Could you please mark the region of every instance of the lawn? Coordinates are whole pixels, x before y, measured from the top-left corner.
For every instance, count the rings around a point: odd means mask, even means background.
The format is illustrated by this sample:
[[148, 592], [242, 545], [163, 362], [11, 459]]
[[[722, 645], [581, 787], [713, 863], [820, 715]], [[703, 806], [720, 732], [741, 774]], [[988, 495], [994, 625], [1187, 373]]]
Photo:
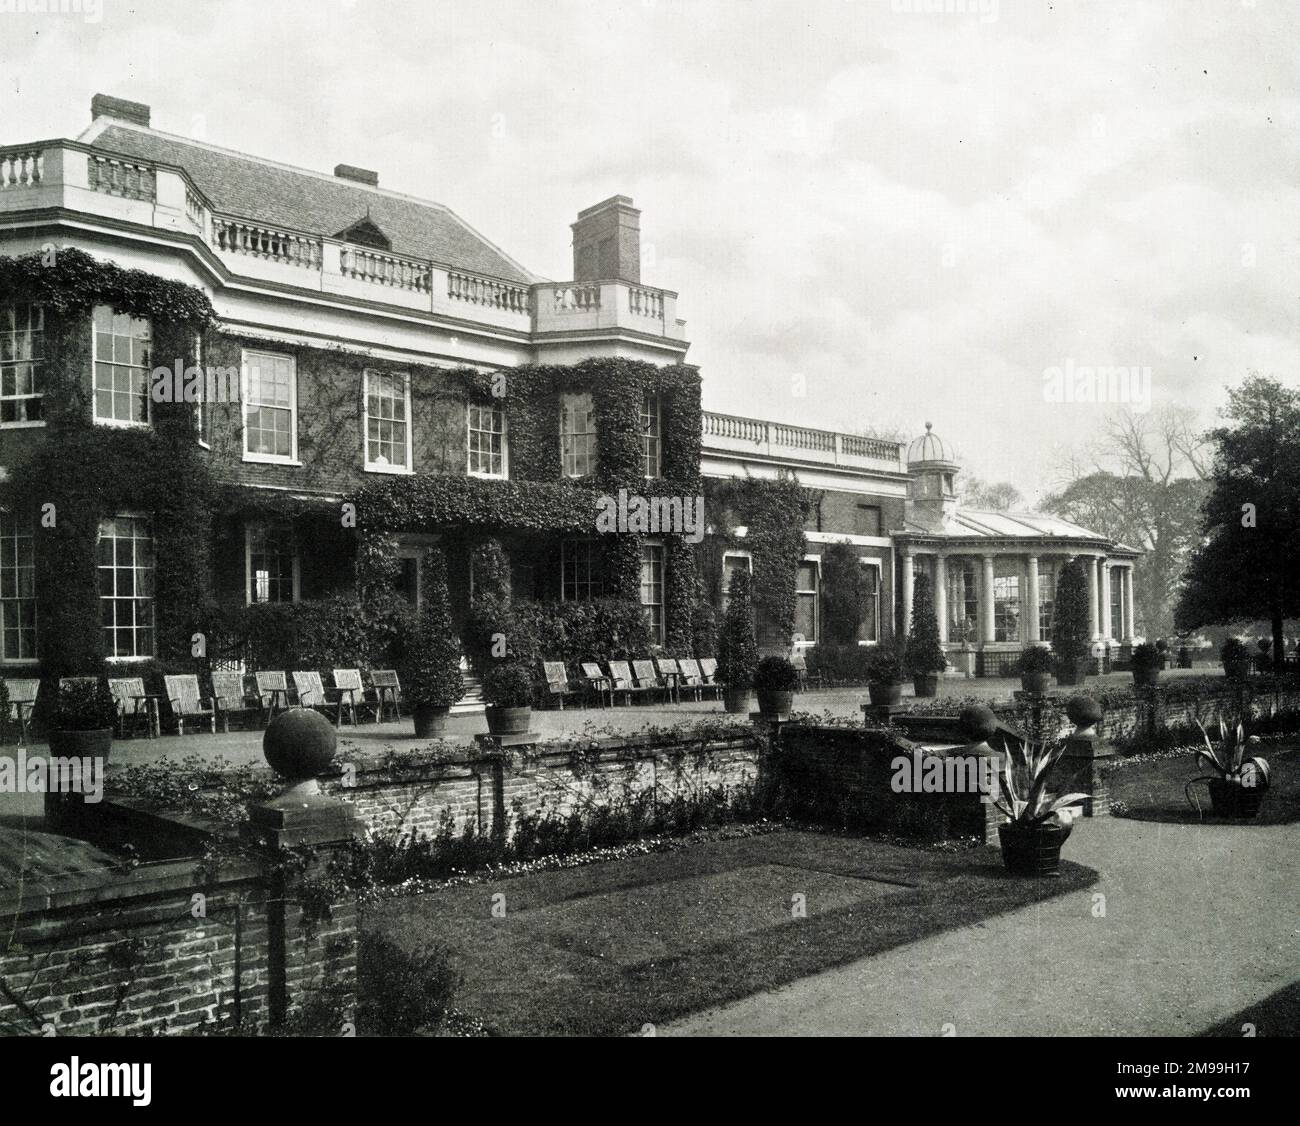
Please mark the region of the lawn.
[[1191, 790], [1202, 806], [1200, 814], [1186, 801], [1184, 785], [1193, 778], [1207, 773], [1206, 767], [1189, 752], [1173, 757], [1161, 757], [1130, 763], [1119, 760], [1109, 773], [1112, 814], [1141, 820], [1188, 823], [1285, 824], [1300, 820], [1300, 746], [1289, 740], [1285, 743], [1265, 742], [1259, 750], [1270, 766], [1271, 783], [1257, 818], [1250, 822], [1225, 821], [1212, 815], [1205, 785], [1197, 785]]
[[453, 1004], [501, 1035], [604, 1035], [634, 1033], [681, 1015], [714, 1006], [942, 931], [1089, 885], [1097, 873], [1066, 861], [1060, 879], [1026, 880], [1007, 877], [996, 847], [947, 852], [898, 847], [874, 840], [800, 831], [784, 831], [739, 839], [705, 841], [679, 851], [620, 859], [577, 868], [536, 873], [383, 902], [369, 909], [367, 920], [411, 951], [432, 943], [444, 944], [464, 980]]

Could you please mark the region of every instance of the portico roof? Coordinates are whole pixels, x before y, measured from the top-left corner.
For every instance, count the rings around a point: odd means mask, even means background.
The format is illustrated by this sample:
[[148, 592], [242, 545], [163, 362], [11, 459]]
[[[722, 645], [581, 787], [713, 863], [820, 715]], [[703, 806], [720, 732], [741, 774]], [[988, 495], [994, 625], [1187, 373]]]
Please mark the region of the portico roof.
[[1091, 542], [1114, 553], [1141, 555], [1138, 550], [1110, 540], [1105, 536], [1056, 516], [1039, 513], [977, 510], [958, 507], [941, 527], [933, 527], [909, 518], [894, 535], [904, 541], [911, 539], [969, 541], [1006, 541], [1018, 543], [1037, 540], [1045, 544], [1052, 541]]

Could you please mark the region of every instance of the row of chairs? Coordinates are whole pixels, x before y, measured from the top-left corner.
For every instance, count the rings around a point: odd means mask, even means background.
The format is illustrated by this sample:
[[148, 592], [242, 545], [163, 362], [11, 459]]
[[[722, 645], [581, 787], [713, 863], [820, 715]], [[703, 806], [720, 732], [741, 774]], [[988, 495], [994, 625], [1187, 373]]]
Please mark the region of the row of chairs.
[[[333, 669], [333, 686], [326, 687], [317, 671], [262, 671], [248, 676], [239, 672], [214, 671], [211, 675], [211, 694], [203, 694], [196, 674], [164, 675], [164, 693], [147, 693], [142, 677], [108, 678], [108, 685], [117, 707], [117, 736], [137, 734], [160, 735], [166, 707], [166, 719], [178, 734], [185, 734], [186, 727], [229, 732], [231, 721], [260, 725], [291, 704], [291, 678], [293, 703], [319, 711], [339, 726], [346, 715], [354, 725], [364, 718], [401, 717], [401, 685], [395, 670], [371, 670], [366, 684], [359, 669]], [[40, 692], [39, 679], [8, 679], [10, 722], [17, 727], [21, 744], [27, 742], [31, 716]], [[61, 679], [60, 685], [93, 680], [97, 678], [74, 677]]]
[[543, 703], [557, 704], [562, 710], [568, 700], [580, 698], [614, 706], [619, 699], [630, 705], [634, 698], [678, 702], [688, 694], [697, 701], [707, 694], [718, 697], [722, 687], [717, 680], [717, 662], [714, 658], [695, 659], [660, 658], [656, 660], [607, 661], [608, 673], [596, 662], [581, 662], [583, 681], [575, 686], [569, 681], [565, 664], [561, 661], [542, 661], [544, 678], [537, 686]]

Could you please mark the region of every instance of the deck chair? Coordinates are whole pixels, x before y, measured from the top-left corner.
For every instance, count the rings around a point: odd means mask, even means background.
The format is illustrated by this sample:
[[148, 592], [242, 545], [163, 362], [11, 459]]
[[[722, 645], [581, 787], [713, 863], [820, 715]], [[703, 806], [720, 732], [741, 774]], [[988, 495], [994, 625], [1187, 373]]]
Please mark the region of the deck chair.
[[610, 660], [609, 666], [613, 684], [612, 691], [616, 694], [622, 694], [629, 705], [634, 694], [640, 696], [654, 690], [639, 685], [633, 675], [632, 669], [627, 661], [614, 661]]
[[346, 694], [338, 689], [325, 689], [319, 673], [314, 671], [293, 671], [292, 676], [298, 698], [299, 706], [310, 708], [330, 718], [336, 727], [341, 726], [345, 708], [349, 712], [353, 726], [357, 725], [355, 711], [351, 705]]
[[589, 695], [594, 694], [603, 708], [607, 697], [612, 708], [614, 702], [613, 693], [613, 679], [602, 672], [597, 662], [582, 662], [581, 666], [585, 685]]
[[19, 734], [19, 746], [26, 743], [30, 715], [36, 704], [40, 686], [40, 680], [36, 678], [6, 680], [9, 702], [9, 713], [6, 717], [6, 725], [10, 722], [16, 723]]
[[108, 684], [117, 708], [117, 736], [124, 738], [136, 731], [143, 731], [147, 738], [155, 734], [154, 711], [156, 700], [146, 695], [142, 677], [131, 678], [109, 678]]
[[354, 723], [365, 713], [369, 713], [371, 718], [378, 718], [378, 700], [374, 689], [368, 689], [364, 686], [360, 670], [335, 668], [331, 671], [335, 688], [349, 699], [355, 711]]
[[288, 708], [288, 689], [285, 673], [281, 671], [260, 671], [255, 673], [257, 692], [263, 708], [269, 713], [268, 718], [273, 717], [278, 707]]
[[213, 698], [201, 696], [197, 676], [193, 674], [180, 675], [168, 675], [164, 677], [165, 690], [171, 709], [172, 717], [176, 722], [178, 735], [184, 735], [186, 719], [206, 724], [212, 734], [216, 733], [216, 709]]
[[821, 672], [809, 672], [804, 648], [797, 647], [792, 650], [789, 659], [798, 676], [799, 690], [804, 692], [810, 683], [814, 683], [819, 687], [824, 686], [824, 678]]
[[680, 682], [682, 689], [691, 692], [696, 700], [700, 700], [705, 692], [712, 692], [716, 695], [720, 689], [718, 685], [706, 683], [697, 661], [692, 658], [684, 658], [679, 661], [681, 676]]
[[383, 721], [384, 708], [386, 704], [391, 705], [395, 720], [401, 718], [401, 705], [402, 701], [401, 688], [397, 672], [393, 670], [370, 670], [370, 681], [377, 696], [379, 708], [379, 720]]
[[634, 660], [632, 664], [635, 680], [638, 686], [650, 692], [657, 692], [661, 697], [665, 697], [667, 692], [666, 681], [657, 674], [652, 660]]
[[701, 658], [699, 662], [704, 690], [711, 689], [718, 694], [722, 692], [722, 687], [717, 678], [717, 660], [713, 658]]
[[557, 700], [560, 710], [564, 709], [565, 700], [579, 694], [577, 689], [570, 686], [567, 679], [567, 670], [564, 661], [541, 661], [544, 679], [540, 686], [544, 700]]
[[213, 691], [219, 713], [223, 731], [228, 732], [231, 718], [241, 718], [246, 725], [250, 717], [260, 725], [263, 710], [260, 697], [255, 693], [247, 693], [244, 674], [231, 671], [213, 671], [212, 676]]
[[654, 663], [659, 676], [665, 687], [666, 693], [671, 694], [675, 701], [680, 702], [680, 692], [682, 681], [681, 671], [677, 659], [671, 658], [658, 658]]

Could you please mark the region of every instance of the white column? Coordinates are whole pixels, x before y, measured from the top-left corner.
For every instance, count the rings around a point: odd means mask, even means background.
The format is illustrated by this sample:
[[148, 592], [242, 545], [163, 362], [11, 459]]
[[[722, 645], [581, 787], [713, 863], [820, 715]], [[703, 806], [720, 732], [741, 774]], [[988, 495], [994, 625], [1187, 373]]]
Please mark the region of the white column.
[[1135, 599], [1133, 582], [1134, 574], [1133, 566], [1131, 564], [1123, 570], [1124, 580], [1125, 632], [1124, 640], [1131, 644], [1135, 636]]
[[904, 549], [903, 553], [902, 582], [902, 623], [901, 630], [903, 635], [910, 634], [912, 612], [914, 577], [914, 562], [913, 557], [909, 549]]
[[947, 557], [942, 551], [935, 554], [935, 608], [938, 621], [939, 635], [940, 642], [946, 644], [948, 640], [947, 573]]
[[1027, 572], [1027, 591], [1028, 607], [1027, 632], [1026, 637], [1028, 642], [1033, 643], [1040, 641], [1038, 557], [1034, 555], [1029, 555], [1026, 562]]
[[982, 640], [986, 643], [991, 643], [995, 640], [994, 557], [990, 554], [982, 556], [983, 578], [981, 590]]
[[1099, 593], [1098, 568], [1099, 560], [1095, 557], [1087, 557], [1084, 564], [1087, 576], [1088, 593], [1092, 640], [1097, 640], [1102, 636], [1099, 612]]
[[1111, 568], [1109, 562], [1101, 561], [1101, 577], [1099, 598], [1102, 627], [1101, 634], [1102, 638], [1108, 640], [1112, 639], [1111, 598]]

